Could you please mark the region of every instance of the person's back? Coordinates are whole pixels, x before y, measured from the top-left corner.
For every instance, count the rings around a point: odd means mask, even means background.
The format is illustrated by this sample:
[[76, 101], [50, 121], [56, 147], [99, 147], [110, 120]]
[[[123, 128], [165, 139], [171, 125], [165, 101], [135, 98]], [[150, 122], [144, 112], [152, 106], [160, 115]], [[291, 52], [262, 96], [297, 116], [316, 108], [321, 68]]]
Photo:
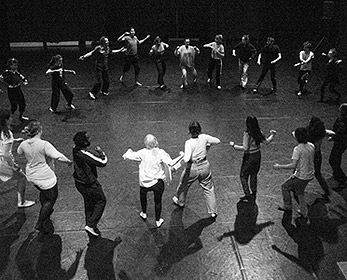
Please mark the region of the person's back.
[[293, 157], [293, 159], [297, 159], [298, 161], [295, 171], [294, 175], [300, 179], [304, 180], [308, 180], [313, 178], [314, 176], [314, 155], [315, 149], [314, 144], [308, 142], [306, 143], [301, 143], [294, 148]]

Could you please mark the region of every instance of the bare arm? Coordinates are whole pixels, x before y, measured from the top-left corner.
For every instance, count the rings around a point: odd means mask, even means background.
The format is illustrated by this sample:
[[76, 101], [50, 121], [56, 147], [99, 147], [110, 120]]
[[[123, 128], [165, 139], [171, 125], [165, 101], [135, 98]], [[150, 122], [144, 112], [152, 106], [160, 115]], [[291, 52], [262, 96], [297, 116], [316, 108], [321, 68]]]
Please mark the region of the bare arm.
[[123, 33], [122, 35], [118, 37], [117, 41], [120, 42], [124, 41], [124, 37], [130, 35], [130, 33], [128, 32]]
[[95, 53], [96, 47], [95, 49], [87, 53], [86, 54], [79, 57], [79, 60], [84, 60], [86, 58], [91, 57], [89, 56], [93, 55], [94, 51]]
[[260, 65], [261, 63], [261, 53], [259, 53], [257, 61], [257, 64]]
[[271, 61], [271, 64], [275, 64], [277, 62], [282, 58], [281, 53], [278, 53], [278, 56], [275, 60]]
[[262, 143], [266, 144], [264, 145], [269, 145], [272, 141], [274, 137], [277, 133], [276, 130], [270, 130], [270, 134], [269, 137], [266, 138]]
[[141, 44], [144, 43], [149, 37], [150, 39], [150, 35], [148, 35], [143, 39], [138, 41], [140, 45]]
[[125, 46], [124, 48], [123, 46], [122, 48], [114, 50], [113, 49], [111, 53], [114, 54], [122, 52], [125, 52], [126, 50]]
[[280, 165], [281, 164], [276, 164], [272, 167], [275, 169], [295, 169], [297, 165], [298, 161], [297, 159], [292, 159], [292, 162], [288, 164]]

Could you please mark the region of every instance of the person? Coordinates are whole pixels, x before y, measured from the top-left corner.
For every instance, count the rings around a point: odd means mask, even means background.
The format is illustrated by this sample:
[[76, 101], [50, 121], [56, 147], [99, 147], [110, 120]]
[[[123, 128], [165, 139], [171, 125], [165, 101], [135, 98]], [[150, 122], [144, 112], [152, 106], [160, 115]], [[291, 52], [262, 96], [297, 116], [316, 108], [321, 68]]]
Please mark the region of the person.
[[15, 113], [18, 106], [19, 110], [19, 120], [22, 122], [30, 120], [28, 117], [24, 116], [24, 114], [26, 107], [26, 103], [24, 95], [21, 88], [21, 85], [27, 85], [28, 83], [27, 79], [19, 72], [18, 67], [18, 60], [15, 58], [10, 58], [7, 63], [7, 68], [0, 76], [0, 81], [6, 83], [7, 85], [8, 98], [10, 103], [11, 109], [11, 114]]
[[136, 33], [134, 27], [130, 27], [130, 32], [126, 32], [121, 35], [117, 40], [119, 42], [125, 42], [125, 52], [126, 56], [122, 74], [119, 79], [122, 84], [124, 83], [123, 81], [126, 71], [127, 73], [130, 69], [131, 65], [133, 65], [135, 73], [135, 85], [137, 86], [141, 86], [143, 85], [139, 82], [138, 78], [140, 71], [139, 65], [138, 46], [145, 42], [149, 37], [150, 39], [150, 35], [147, 35], [144, 39], [140, 40], [138, 38], [135, 34]]
[[[56, 149], [50, 142], [41, 139], [43, 131], [41, 123], [37, 120], [33, 120], [23, 129], [29, 138], [21, 143], [17, 149], [19, 155], [24, 154], [27, 162], [26, 165], [26, 175], [28, 182], [32, 183], [40, 192], [40, 199], [41, 207], [38, 219], [35, 228], [38, 232], [47, 233], [54, 231], [54, 229], [50, 217], [54, 210], [53, 208], [58, 196], [58, 187], [57, 178], [54, 172], [54, 164], [53, 160], [55, 160], [71, 165], [72, 161]], [[46, 158], [50, 159], [48, 164]]]
[[308, 134], [307, 129], [303, 127], [299, 127], [293, 132], [293, 136], [297, 139], [298, 145], [294, 148], [292, 156], [292, 162], [288, 164], [274, 164], [274, 169], [295, 169], [294, 173], [283, 183], [281, 187], [282, 191], [284, 206], [277, 209], [284, 211], [292, 211], [292, 204], [291, 191], [293, 191], [294, 195], [298, 197], [300, 214], [306, 221], [308, 217], [308, 212], [307, 205], [305, 201], [304, 194], [305, 189], [309, 182], [313, 179], [314, 175], [314, 157], [315, 149], [314, 144], [308, 142]]
[[250, 43], [250, 39], [249, 35], [243, 35], [241, 41], [236, 45], [234, 47], [232, 51], [232, 55], [238, 57], [238, 62], [240, 78], [240, 85], [241, 89], [245, 89], [246, 86], [248, 81], [248, 71], [250, 64], [251, 60], [256, 56], [257, 51], [255, 47]]
[[315, 148], [314, 159], [314, 171], [315, 177], [319, 183], [322, 188], [324, 192], [323, 198], [328, 201], [329, 199], [330, 191], [326, 181], [323, 176], [321, 172], [322, 157], [321, 148], [322, 141], [326, 136], [333, 135], [330, 131], [325, 129], [324, 122], [317, 117], [313, 116], [310, 120], [309, 124], [307, 128], [308, 134], [308, 141], [314, 144]]
[[77, 73], [73, 70], [68, 70], [63, 67], [63, 59], [61, 55], [57, 54], [51, 58], [49, 64], [49, 68], [46, 72], [46, 74], [51, 74], [52, 78], [52, 90], [51, 105], [49, 111], [54, 113], [57, 112], [57, 108], [59, 103], [60, 95], [60, 91], [62, 92], [67, 102], [67, 107], [70, 109], [76, 109], [72, 101], [74, 96], [74, 92], [72, 90], [65, 81], [65, 73], [71, 73], [74, 75]]
[[216, 68], [216, 83], [217, 89], [221, 90], [221, 84], [222, 62], [223, 57], [224, 59], [225, 54], [223, 42], [223, 38], [222, 34], [219, 34], [215, 36], [215, 41], [204, 45], [202, 46], [206, 48], [211, 48], [211, 54], [209, 62], [209, 64], [207, 72], [208, 78], [207, 82], [210, 86], [211, 85], [212, 75], [214, 69]]
[[177, 46], [174, 52], [175, 56], [179, 56], [180, 61], [180, 65], [182, 73], [182, 83], [181, 87], [182, 89], [187, 87], [188, 85], [187, 77], [187, 73], [188, 69], [193, 75], [194, 79], [193, 81], [195, 85], [197, 81], [197, 76], [198, 74], [195, 68], [194, 61], [195, 63], [195, 55], [200, 53], [200, 50], [195, 46], [191, 46], [190, 43], [190, 39], [186, 38], [184, 42], [184, 45], [180, 46]]
[[343, 153], [346, 151], [347, 147], [347, 103], [342, 103], [339, 108], [340, 116], [336, 120], [333, 126], [333, 131], [336, 133], [330, 138], [333, 142], [333, 147], [330, 154], [329, 158], [329, 162], [333, 170], [333, 178], [338, 182], [340, 186], [347, 187], [347, 177], [341, 168], [342, 158]]
[[17, 192], [18, 202], [17, 206], [20, 208], [25, 207], [29, 207], [35, 204], [35, 201], [25, 200], [26, 184], [26, 179], [25, 175], [15, 161], [12, 151], [13, 145], [16, 142], [20, 142], [24, 140], [21, 138], [14, 138], [13, 134], [9, 128], [10, 117], [11, 115], [9, 110], [5, 110], [1, 109], [0, 112], [0, 180], [4, 182], [15, 180], [17, 181]]
[[237, 145], [231, 140], [230, 145], [236, 150], [244, 151], [240, 174], [240, 178], [243, 189], [245, 195], [241, 197], [241, 201], [248, 202], [255, 201], [257, 192], [257, 176], [260, 169], [261, 159], [261, 155], [260, 144], [262, 143], [267, 145], [271, 143], [273, 139], [276, 134], [276, 130], [270, 130], [270, 135], [266, 138], [260, 129], [257, 118], [253, 116], [247, 116], [246, 121], [246, 130], [243, 135], [243, 145]]
[[322, 102], [324, 103], [329, 101], [324, 99], [325, 95], [325, 89], [328, 85], [329, 87], [329, 91], [337, 96], [336, 102], [337, 100], [338, 102], [341, 97], [341, 93], [339, 93], [336, 89], [336, 87], [339, 83], [338, 70], [338, 66], [342, 61], [341, 59], [337, 59], [336, 56], [337, 53], [335, 48], [333, 48], [329, 50], [328, 54], [324, 53], [322, 53], [323, 56], [327, 56], [328, 58], [328, 62], [326, 66], [326, 73], [324, 77], [323, 83], [320, 90], [320, 98], [317, 102]]
[[139, 167], [140, 198], [142, 212], [140, 212], [140, 216], [143, 220], [147, 220], [147, 193], [153, 191], [154, 195], [156, 227], [160, 228], [165, 219], [161, 218], [162, 202], [162, 197], [165, 187], [164, 180], [166, 180], [165, 174], [162, 163], [170, 164], [172, 160], [170, 156], [164, 150], [159, 148], [159, 144], [157, 138], [151, 134], [145, 135], [144, 142], [145, 148], [138, 151], [134, 151], [130, 149], [123, 155], [123, 159], [135, 160], [140, 162]]
[[217, 209], [214, 188], [214, 183], [212, 179], [212, 175], [209, 162], [207, 159], [207, 152], [211, 145], [219, 144], [220, 140], [217, 138], [201, 132], [201, 125], [196, 121], [189, 123], [189, 133], [191, 134], [191, 138], [186, 141], [183, 161], [187, 165], [181, 175], [179, 184], [176, 190], [176, 194], [173, 198], [173, 201], [177, 206], [184, 207], [188, 190], [194, 181], [198, 180], [200, 185], [204, 192], [204, 196], [208, 211], [212, 218], [217, 218]]
[[119, 53], [124, 51], [126, 49], [122, 48], [115, 50], [111, 50], [108, 37], [102, 36], [99, 41], [97, 46], [91, 51], [79, 57], [80, 60], [84, 60], [86, 58], [93, 56], [95, 57], [95, 68], [96, 74], [95, 72], [96, 81], [93, 87], [89, 93], [89, 97], [93, 100], [95, 100], [97, 94], [100, 90], [105, 96], [109, 96], [109, 84], [110, 84], [108, 68], [108, 58], [110, 53], [114, 54], [115, 53]]
[[149, 55], [152, 56], [158, 73], [158, 79], [157, 79], [159, 86], [158, 88], [164, 90], [167, 88], [164, 82], [164, 76], [166, 72], [166, 62], [164, 58], [165, 52], [166, 49], [169, 48], [169, 45], [163, 42], [159, 36], [157, 36], [154, 40], [153, 44], [149, 52]]
[[308, 78], [312, 70], [312, 61], [314, 57], [314, 53], [310, 50], [312, 46], [310, 42], [307, 41], [303, 43], [303, 50], [299, 52], [299, 56], [300, 64], [299, 62], [300, 68], [298, 78], [299, 90], [297, 94], [299, 96], [301, 96], [303, 92], [304, 88], [304, 87], [308, 82]]
[[269, 70], [270, 70], [271, 80], [273, 86], [271, 90], [271, 94], [277, 91], [276, 70], [276, 63], [282, 58], [281, 54], [280, 49], [278, 45], [274, 44], [275, 40], [274, 38], [268, 36], [266, 45], [263, 48], [259, 54], [257, 62], [259, 66], [262, 62], [263, 63], [263, 67], [260, 75], [256, 83], [256, 87], [253, 89], [253, 93], [257, 93], [260, 86], [264, 78]]
[[98, 180], [97, 167], [105, 167], [107, 163], [108, 159], [103, 150], [98, 146], [95, 147], [94, 151], [89, 151], [88, 148], [91, 144], [89, 135], [86, 131], [76, 132], [73, 138], [75, 145], [73, 149], [73, 155], [74, 171], [73, 176], [75, 181], [75, 185], [77, 189], [81, 194], [83, 196], [85, 209], [85, 222], [86, 220], [85, 230], [94, 236], [99, 236], [100, 233], [97, 227], [98, 222], [101, 218], [105, 208], [106, 202], [106, 198], [101, 185]]

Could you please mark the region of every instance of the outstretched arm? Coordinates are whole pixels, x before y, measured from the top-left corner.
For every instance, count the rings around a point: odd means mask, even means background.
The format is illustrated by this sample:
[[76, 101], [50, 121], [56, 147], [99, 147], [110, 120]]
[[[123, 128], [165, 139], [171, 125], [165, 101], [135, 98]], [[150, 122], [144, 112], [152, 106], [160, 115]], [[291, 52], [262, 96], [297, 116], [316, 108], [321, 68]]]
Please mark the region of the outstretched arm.
[[130, 33], [129, 32], [125, 32], [120, 36], [118, 37], [117, 41], [120, 42], [124, 41], [124, 37], [130, 35]]
[[114, 50], [113, 49], [111, 53], [114, 54], [122, 52], [125, 52], [126, 50], [125, 46], [124, 48], [123, 46], [122, 48]]
[[90, 57], [92, 54], [93, 56], [93, 54], [97, 48], [95, 48], [95, 49], [87, 53], [86, 54], [79, 57], [79, 60], [84, 60], [86, 58]]
[[278, 56], [275, 60], [271, 61], [271, 64], [275, 64], [277, 62], [282, 58], [281, 53], [278, 53]]
[[138, 41], [139, 43], [140, 44], [141, 44], [147, 40], [149, 37], [150, 39], [150, 35], [148, 35], [143, 39]]
[[200, 51], [198, 47], [195, 46], [193, 47], [197, 54], [200, 54]]

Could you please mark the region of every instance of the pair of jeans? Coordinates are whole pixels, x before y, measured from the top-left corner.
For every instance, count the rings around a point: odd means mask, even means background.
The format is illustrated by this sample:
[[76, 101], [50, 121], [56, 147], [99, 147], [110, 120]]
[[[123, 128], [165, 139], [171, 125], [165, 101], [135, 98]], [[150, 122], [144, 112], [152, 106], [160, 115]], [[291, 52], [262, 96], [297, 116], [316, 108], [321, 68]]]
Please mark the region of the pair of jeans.
[[248, 80], [248, 76], [249, 62], [243, 62], [243, 61], [239, 59], [239, 66], [240, 84], [243, 88], [244, 87], [247, 85]]
[[109, 86], [110, 82], [108, 68], [107, 66], [101, 66], [97, 65], [96, 67], [96, 71], [95, 75], [96, 81], [91, 91], [94, 94], [92, 95], [96, 95], [99, 91], [101, 89], [103, 93], [108, 93]]
[[[260, 169], [261, 158], [261, 154], [260, 149], [259, 151], [252, 153], [244, 153], [241, 168], [240, 174], [240, 178], [243, 189], [245, 195], [248, 196], [251, 194], [250, 191], [251, 190], [253, 195], [256, 195], [257, 191], [257, 176]], [[248, 183], [249, 180], [249, 185]]]
[[155, 212], [155, 217], [156, 221], [160, 220], [161, 211], [162, 207], [162, 197], [164, 190], [164, 181], [160, 178], [157, 183], [151, 187], [148, 188], [140, 186], [140, 199], [142, 211], [144, 213], [146, 213], [147, 207], [147, 193], [152, 191], [154, 192]]
[[125, 61], [123, 69], [123, 75], [130, 70], [131, 65], [135, 66], [134, 67], [135, 75], [138, 76], [140, 72], [139, 63], [139, 59], [138, 55], [126, 55]]
[[83, 184], [79, 182], [75, 181], [75, 185], [77, 189], [81, 194], [83, 196], [85, 209], [85, 213], [86, 225], [95, 229], [97, 225], [103, 214], [106, 203], [106, 198], [102, 189], [101, 184], [97, 181], [90, 185]]
[[347, 143], [338, 143], [334, 142], [334, 144], [330, 154], [329, 161], [330, 164], [333, 170], [333, 176], [335, 180], [342, 184], [346, 183], [347, 181], [347, 177], [346, 175], [343, 171], [341, 167], [342, 157], [343, 154], [347, 148]]
[[51, 106], [52, 110], [56, 111], [59, 103], [60, 97], [60, 90], [64, 96], [64, 97], [66, 100], [68, 105], [71, 105], [73, 100], [74, 94], [72, 90], [67, 84], [66, 82], [54, 82], [56, 83], [52, 83], [52, 89]]
[[256, 84], [256, 87], [259, 88], [268, 71], [270, 70], [270, 75], [272, 84], [274, 89], [278, 88], [277, 87], [276, 74], [276, 68], [275, 64], [267, 63], [266, 62], [263, 66], [260, 77], [259, 78]]
[[47, 227], [46, 225], [50, 223], [50, 217], [54, 210], [53, 207], [57, 199], [58, 195], [58, 185], [56, 184], [55, 186], [49, 189], [45, 190], [40, 189], [37, 187], [40, 191], [39, 200], [40, 198], [41, 207], [37, 223], [36, 224], [35, 229], [45, 232], [48, 231]]
[[308, 78], [311, 72], [310, 70], [299, 70], [298, 80], [297, 81], [299, 85], [299, 90], [301, 93], [304, 89], [305, 84], [308, 82]]
[[206, 203], [208, 209], [208, 213], [212, 214], [217, 212], [216, 201], [214, 189], [214, 184], [212, 178], [212, 174], [210, 169], [210, 165], [207, 159], [205, 161], [198, 163], [192, 163], [188, 162], [187, 166], [181, 175], [180, 182], [178, 186], [176, 191], [176, 195], [178, 199], [178, 204], [184, 205], [189, 187], [191, 186], [194, 181], [198, 180], [200, 185], [203, 190]]
[[12, 88], [8, 87], [8, 98], [10, 102], [11, 108], [11, 113], [14, 114], [17, 109], [18, 106], [19, 108], [19, 112], [23, 113], [25, 111], [26, 105], [25, 98], [20, 86]]
[[314, 158], [314, 167], [315, 177], [324, 191], [325, 195], [329, 195], [330, 193], [329, 188], [324, 177], [323, 176], [321, 172], [322, 156], [321, 151], [315, 151]]
[[212, 80], [212, 74], [214, 69], [216, 69], [215, 73], [216, 75], [216, 86], [220, 86], [221, 84], [221, 80], [222, 64], [222, 60], [218, 59], [216, 59], [210, 58], [207, 73], [208, 78]]
[[164, 81], [163, 78], [166, 72], [166, 63], [164, 59], [160, 58], [155, 60], [155, 65], [158, 73], [158, 77], [157, 81], [160, 86], [164, 85]]

